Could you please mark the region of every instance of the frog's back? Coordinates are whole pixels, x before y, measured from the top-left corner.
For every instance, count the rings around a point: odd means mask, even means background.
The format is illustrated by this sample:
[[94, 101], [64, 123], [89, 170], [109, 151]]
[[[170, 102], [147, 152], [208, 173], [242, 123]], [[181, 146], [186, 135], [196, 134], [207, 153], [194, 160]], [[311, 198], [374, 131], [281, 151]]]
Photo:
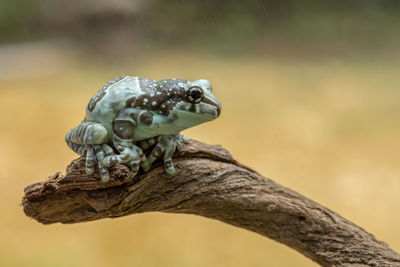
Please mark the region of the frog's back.
[[108, 82], [93, 96], [88, 105], [86, 111], [86, 121], [94, 121], [102, 123], [107, 129], [110, 129], [113, 120], [120, 110], [126, 107], [127, 102], [131, 101], [141, 94], [142, 94], [141, 88], [147, 84], [154, 83], [155, 81], [138, 77], [126, 76], [121, 76]]
[[167, 100], [175, 94], [178, 95], [182, 94], [182, 88], [180, 84], [189, 82], [187, 80], [177, 79], [169, 79], [157, 81], [139, 77], [127, 76], [122, 76], [115, 79], [111, 80], [105, 85], [93, 96], [88, 105], [86, 111], [86, 121], [94, 121], [103, 124], [110, 133], [113, 120], [122, 109], [134, 107], [154, 112], [156, 114], [168, 115], [169, 112], [176, 103]]

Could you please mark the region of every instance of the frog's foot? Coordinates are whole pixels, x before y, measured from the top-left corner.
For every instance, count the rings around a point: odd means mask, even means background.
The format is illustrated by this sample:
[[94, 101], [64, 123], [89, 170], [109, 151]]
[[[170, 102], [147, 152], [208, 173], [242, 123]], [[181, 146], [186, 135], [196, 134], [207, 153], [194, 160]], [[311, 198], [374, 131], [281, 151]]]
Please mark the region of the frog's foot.
[[142, 165], [142, 167], [145, 172], [149, 171], [153, 162], [163, 154], [164, 166], [166, 172], [171, 175], [175, 173], [175, 168], [171, 158], [176, 149], [180, 149], [184, 143], [188, 141], [188, 140], [178, 133], [177, 135], [170, 135], [158, 136], [156, 139], [157, 143], [150, 154], [147, 159]]
[[98, 168], [100, 173], [101, 181], [105, 182], [109, 181], [110, 177], [109, 173], [106, 166], [105, 166], [103, 162], [104, 158], [108, 156], [113, 154], [113, 150], [110, 146], [106, 144], [101, 144], [103, 145], [85, 145], [86, 155], [86, 173], [91, 176], [94, 172], [96, 163], [98, 164]]
[[104, 166], [109, 167], [113, 165], [118, 163], [126, 165], [127, 165], [131, 168], [130, 179], [131, 179], [138, 173], [139, 169], [141, 163], [146, 161], [146, 158], [141, 148], [135, 145], [134, 144], [131, 148], [125, 147], [119, 149], [120, 153], [121, 154], [115, 155], [109, 155], [103, 159], [103, 162]]
[[149, 148], [155, 144], [156, 142], [155, 138], [151, 138], [144, 140], [139, 143], [139, 146], [144, 150], [148, 149]]
[[177, 147], [178, 150], [181, 150], [184, 144], [185, 144], [189, 143], [190, 139], [186, 137], [181, 134], [178, 134], [178, 138], [176, 147]]

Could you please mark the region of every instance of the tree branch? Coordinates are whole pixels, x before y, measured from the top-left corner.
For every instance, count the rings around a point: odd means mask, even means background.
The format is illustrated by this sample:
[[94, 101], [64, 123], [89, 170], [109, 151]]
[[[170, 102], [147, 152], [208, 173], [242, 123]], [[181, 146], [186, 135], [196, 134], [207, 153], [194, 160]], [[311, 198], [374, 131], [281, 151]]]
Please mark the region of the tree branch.
[[129, 169], [121, 164], [110, 169], [111, 179], [109, 183], [102, 183], [97, 176], [86, 176], [85, 171], [85, 158], [78, 158], [68, 166], [65, 175], [57, 173], [44, 182], [37, 183], [27, 187], [22, 202], [26, 215], [31, 217], [44, 224], [60, 223], [75, 223], [107, 218], [114, 218], [142, 212], [156, 211], [195, 214], [218, 220], [253, 231], [287, 245], [324, 266], [353, 265], [386, 266], [400, 266], [400, 255], [383, 242], [379, 241], [361, 228], [337, 214], [315, 202], [262, 176], [249, 168], [235, 161], [227, 151], [218, 146], [211, 146], [196, 141], [192, 141], [173, 157], [178, 172], [173, 176], [166, 174], [159, 162], [151, 172], [139, 174], [134, 181], [127, 183]]

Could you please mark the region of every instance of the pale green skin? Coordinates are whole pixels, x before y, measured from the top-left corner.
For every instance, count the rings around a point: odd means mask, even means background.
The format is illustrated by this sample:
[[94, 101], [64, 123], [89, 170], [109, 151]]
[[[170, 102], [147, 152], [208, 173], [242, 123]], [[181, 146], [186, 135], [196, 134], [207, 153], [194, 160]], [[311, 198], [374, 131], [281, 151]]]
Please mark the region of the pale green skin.
[[[107, 83], [91, 100], [87, 107], [85, 120], [67, 134], [66, 139], [68, 145], [76, 152], [82, 155], [86, 154], [86, 172], [92, 175], [97, 164], [103, 181], [109, 181], [109, 174], [107, 168], [114, 164], [119, 163], [127, 165], [131, 168], [131, 179], [137, 174], [140, 165], [146, 171], [150, 170], [152, 163], [159, 157], [163, 155], [165, 169], [167, 173], [174, 174], [175, 170], [171, 157], [175, 150], [181, 148], [188, 139], [182, 136], [180, 132], [188, 128], [213, 120], [219, 116], [222, 106], [212, 93], [211, 83], [203, 79], [192, 82], [174, 79], [155, 81], [138, 77], [124, 76]], [[203, 99], [198, 103], [191, 103], [192, 98], [188, 97], [188, 89], [199, 88], [203, 91]], [[154, 145], [151, 152], [146, 156], [142, 151]]]

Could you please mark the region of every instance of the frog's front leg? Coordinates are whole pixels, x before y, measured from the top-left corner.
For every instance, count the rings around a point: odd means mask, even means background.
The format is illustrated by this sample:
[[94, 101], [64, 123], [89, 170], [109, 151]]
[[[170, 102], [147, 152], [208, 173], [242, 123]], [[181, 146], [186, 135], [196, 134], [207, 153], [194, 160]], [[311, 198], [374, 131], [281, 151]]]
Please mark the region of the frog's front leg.
[[157, 144], [156, 145], [147, 159], [142, 165], [145, 172], [149, 171], [153, 162], [163, 154], [164, 166], [166, 172], [171, 175], [175, 173], [175, 169], [174, 165], [172, 161], [172, 155], [177, 149], [179, 150], [183, 147], [183, 143], [187, 143], [189, 139], [180, 134], [174, 135], [167, 135], [157, 136], [156, 139]]
[[137, 173], [139, 169], [141, 163], [145, 161], [146, 158], [140, 147], [135, 145], [133, 139], [133, 134], [136, 123], [134, 118], [138, 118], [145, 111], [133, 108], [128, 108], [120, 111], [116, 118], [114, 119], [113, 124], [113, 143], [114, 147], [118, 150], [119, 154], [117, 155], [111, 155], [104, 158], [103, 162], [106, 167], [108, 167], [118, 163], [124, 164], [129, 166], [131, 170], [130, 178], [133, 178]]

